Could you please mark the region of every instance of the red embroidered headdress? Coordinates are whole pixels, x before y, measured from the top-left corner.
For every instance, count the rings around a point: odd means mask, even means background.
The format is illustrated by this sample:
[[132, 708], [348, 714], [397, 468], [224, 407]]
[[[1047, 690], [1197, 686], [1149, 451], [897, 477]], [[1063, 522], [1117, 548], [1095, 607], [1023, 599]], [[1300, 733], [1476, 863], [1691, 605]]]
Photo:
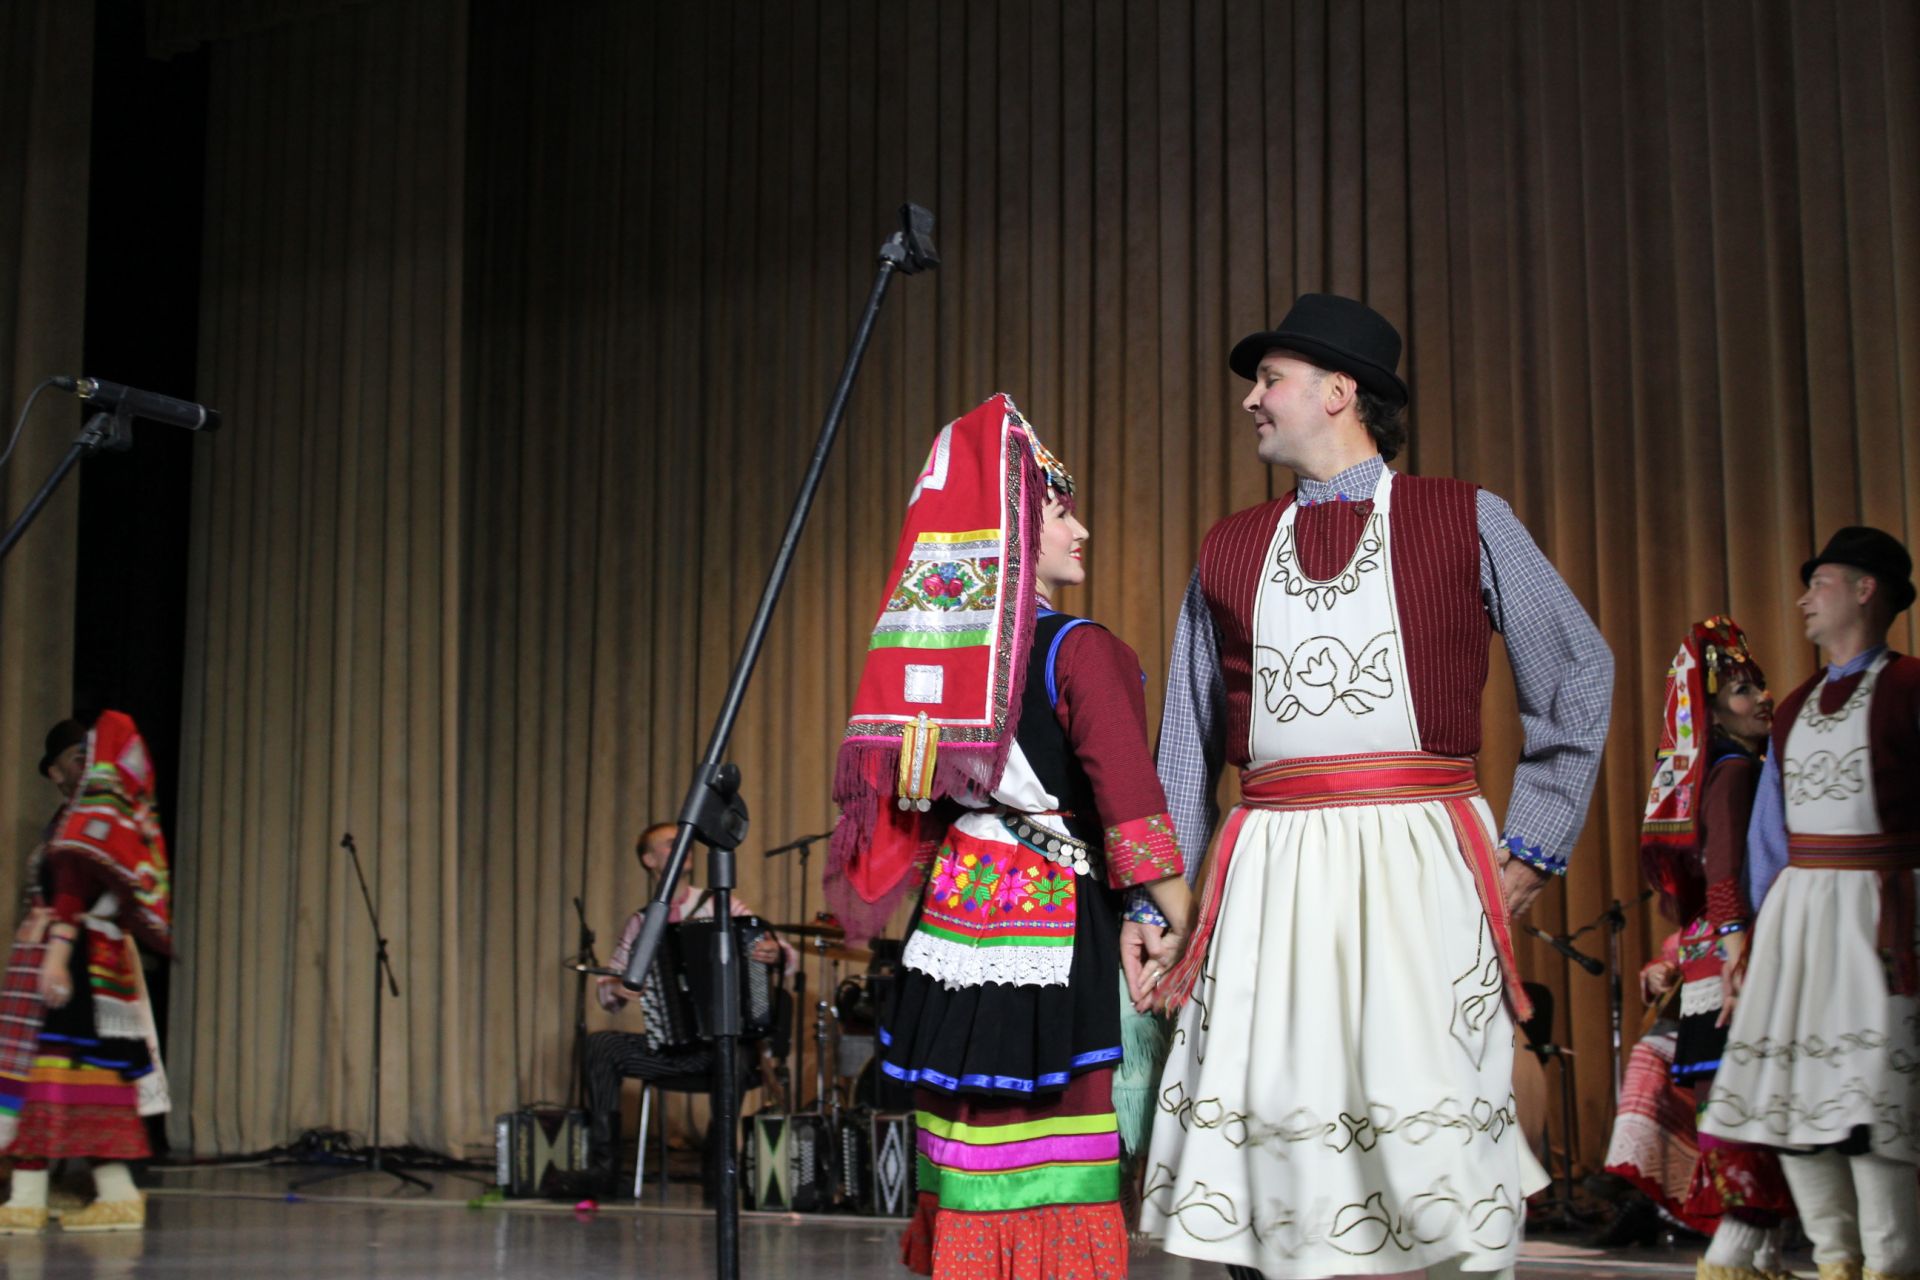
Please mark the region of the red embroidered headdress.
[[852, 941], [877, 934], [914, 881], [910, 873], [930, 860], [939, 832], [920, 818], [941, 798], [984, 800], [1001, 779], [1018, 722], [1037, 601], [1033, 560], [1047, 490], [1070, 498], [1073, 483], [1005, 394], [997, 394], [939, 432], [914, 487], [836, 766], [833, 797], [841, 810], [825, 875], [827, 899]]
[[155, 782], [151, 759], [132, 719], [119, 711], [104, 711], [89, 734], [86, 769], [77, 793], [59, 819], [47, 847], [47, 857], [77, 856], [87, 860], [122, 899], [120, 922], [158, 953], [171, 954], [170, 880], [167, 852], [155, 801]]
[[1713, 699], [1723, 683], [1744, 677], [1764, 686], [1764, 674], [1750, 655], [1744, 633], [1730, 617], [1715, 616], [1695, 624], [1673, 659], [1666, 681], [1661, 739], [1643, 820], [1641, 842], [1643, 870], [1672, 917], [1683, 922], [1691, 915], [1689, 899], [1699, 892], [1692, 874], [1674, 855], [1693, 853], [1698, 843], [1698, 807], [1706, 772], [1712, 761]]

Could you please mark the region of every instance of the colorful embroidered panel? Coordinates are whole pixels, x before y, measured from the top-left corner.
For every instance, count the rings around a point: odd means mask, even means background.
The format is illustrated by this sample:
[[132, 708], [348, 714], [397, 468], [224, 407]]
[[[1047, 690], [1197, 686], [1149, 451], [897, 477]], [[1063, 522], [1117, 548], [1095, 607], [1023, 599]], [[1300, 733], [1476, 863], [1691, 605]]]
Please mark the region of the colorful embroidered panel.
[[957, 533], [924, 533], [916, 539], [907, 564], [872, 633], [870, 648], [902, 647], [940, 649], [986, 644], [990, 639], [998, 603], [1001, 548], [999, 530], [989, 529]]
[[1074, 874], [1021, 843], [983, 838], [955, 827], [941, 847], [923, 895], [922, 917], [907, 947], [905, 963], [952, 986], [974, 986], [992, 982], [1046, 985], [1066, 983], [1070, 972], [1077, 911], [1077, 889]]

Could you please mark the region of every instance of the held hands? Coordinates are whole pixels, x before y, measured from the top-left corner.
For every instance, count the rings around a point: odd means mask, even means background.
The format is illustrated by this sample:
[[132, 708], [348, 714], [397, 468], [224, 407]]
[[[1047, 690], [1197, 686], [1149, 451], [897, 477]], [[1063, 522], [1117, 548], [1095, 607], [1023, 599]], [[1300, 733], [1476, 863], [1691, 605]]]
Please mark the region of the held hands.
[[1120, 943], [1122, 965], [1135, 1011], [1144, 1013], [1151, 1011], [1155, 1003], [1155, 988], [1180, 959], [1191, 937], [1186, 928], [1176, 929], [1129, 921], [1122, 924]]
[[1165, 957], [1165, 931], [1158, 926], [1132, 921], [1122, 923], [1120, 938], [1121, 961], [1131, 999], [1136, 1012], [1146, 1012], [1150, 1007], [1152, 989], [1159, 977], [1173, 962]]

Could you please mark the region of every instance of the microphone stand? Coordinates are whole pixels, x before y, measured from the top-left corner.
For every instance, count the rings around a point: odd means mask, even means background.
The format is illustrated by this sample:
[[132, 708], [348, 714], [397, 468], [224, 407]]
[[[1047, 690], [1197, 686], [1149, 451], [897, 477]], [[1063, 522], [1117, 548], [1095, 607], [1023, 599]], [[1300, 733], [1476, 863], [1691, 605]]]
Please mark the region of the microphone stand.
[[381, 1097], [383, 998], [389, 991], [396, 1000], [400, 993], [389, 959], [388, 940], [382, 932], [355, 842], [350, 833], [344, 833], [340, 845], [349, 852], [376, 941], [374, 984], [372, 1051], [372, 1088], [370, 1144], [365, 1152], [351, 1155], [345, 1165], [293, 1183], [289, 1186], [289, 1194], [326, 1181], [365, 1172], [383, 1174], [428, 1192], [433, 1189], [426, 1181], [403, 1170], [397, 1160], [391, 1168], [386, 1162], [386, 1153], [380, 1141], [380, 1109]]
[[714, 929], [712, 1018], [716, 1067], [713, 1091], [713, 1122], [720, 1134], [720, 1178], [716, 1209], [716, 1272], [720, 1280], [737, 1280], [739, 1273], [737, 1073], [736, 1047], [741, 1024], [737, 949], [731, 922], [731, 894], [736, 882], [735, 852], [747, 833], [749, 818], [738, 766], [723, 758], [840, 425], [855, 378], [894, 272], [910, 274], [939, 265], [930, 237], [934, 217], [912, 203], [901, 208], [902, 226], [881, 246], [877, 273], [756, 611], [738, 657], [708, 743], [680, 810], [674, 845], [656, 896], [649, 902], [622, 981], [627, 988], [639, 990], [665, 932], [670, 906], [695, 838], [709, 847], [709, 884], [716, 921], [727, 926]]
[[[810, 883], [809, 860], [813, 843], [831, 838], [831, 831], [817, 835], [803, 837], [766, 851], [764, 857], [769, 859], [787, 853], [797, 853], [800, 864], [800, 906], [797, 920], [803, 924], [813, 923], [807, 911], [808, 888]], [[806, 992], [807, 978], [804, 954], [795, 974], [793, 1045], [797, 1051], [804, 1042], [799, 1033], [799, 1017], [807, 1009]], [[816, 1042], [815, 1054], [816, 1082], [816, 1106], [821, 1106], [820, 1099], [825, 1093], [824, 1059]], [[798, 1072], [796, 1072], [787, 1095], [787, 1113], [790, 1118], [799, 1107], [797, 1101]]]
[[581, 899], [576, 895], [573, 901], [579, 921], [579, 944], [574, 963], [576, 967], [576, 985], [574, 1019], [574, 1037], [571, 1072], [572, 1086], [570, 1105], [576, 1109], [584, 1109], [586, 1096], [585, 1059], [588, 969], [598, 969], [599, 964], [595, 950], [595, 933], [588, 925]]
[[0, 560], [11, 551], [69, 473], [84, 458], [100, 452], [123, 452], [132, 449], [131, 415], [122, 405], [111, 412], [98, 411], [89, 416], [73, 445], [0, 538]]
[[[1595, 1215], [1579, 1206], [1574, 1177], [1575, 1149], [1579, 1140], [1575, 1104], [1574, 1051], [1556, 1044], [1526, 1046], [1517, 1052], [1532, 1052], [1543, 1065], [1548, 1057], [1556, 1058], [1559, 1068], [1563, 1148], [1560, 1175], [1554, 1179], [1559, 1185], [1558, 1193], [1540, 1205], [1537, 1213], [1529, 1215], [1528, 1228], [1548, 1231], [1583, 1231], [1592, 1225]], [[1551, 1161], [1551, 1145], [1549, 1141], [1547, 1157]]]
[[[1617, 1116], [1623, 1081], [1623, 1020], [1624, 998], [1622, 972], [1621, 937], [1627, 925], [1626, 908], [1647, 902], [1655, 892], [1651, 887], [1630, 902], [1615, 899], [1595, 918], [1568, 936], [1570, 942], [1604, 925], [1608, 928], [1606, 969], [1609, 976], [1608, 988], [1612, 1063], [1613, 1109]], [[1599, 969], [1583, 962], [1590, 972], [1599, 973]]]

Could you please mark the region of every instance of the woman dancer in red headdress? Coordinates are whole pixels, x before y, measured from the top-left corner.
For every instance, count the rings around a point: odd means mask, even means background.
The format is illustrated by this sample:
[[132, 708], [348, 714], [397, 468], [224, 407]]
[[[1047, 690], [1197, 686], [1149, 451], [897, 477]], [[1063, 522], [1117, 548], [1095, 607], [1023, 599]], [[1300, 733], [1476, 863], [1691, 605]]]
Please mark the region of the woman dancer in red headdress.
[[145, 1222], [145, 1199], [134, 1185], [126, 1162], [151, 1154], [141, 1113], [165, 1110], [165, 1091], [134, 936], [165, 955], [171, 947], [169, 879], [166, 850], [154, 804], [154, 777], [148, 752], [130, 717], [109, 710], [90, 732], [84, 775], [33, 862], [30, 921], [16, 941], [7, 976], [0, 1036], [0, 1146], [16, 1160], [11, 1198], [0, 1210], [0, 1234], [35, 1233], [47, 1227], [48, 1161], [76, 1157], [92, 1161], [98, 1196], [92, 1205], [63, 1215], [66, 1231], [139, 1230]]
[[[1751, 917], [1741, 885], [1749, 824], [1774, 708], [1763, 672], [1749, 651], [1743, 631], [1729, 618], [1716, 616], [1695, 624], [1673, 660], [1667, 684], [1662, 739], [1643, 824], [1642, 861], [1650, 882], [1660, 891], [1663, 910], [1682, 927], [1679, 946], [1680, 1016], [1672, 1079], [1704, 1103], [1725, 1046], [1732, 1003], [1725, 978], [1744, 964]], [[1780, 1257], [1780, 1223], [1794, 1206], [1773, 1152], [1700, 1134], [1701, 1155], [1682, 1210], [1690, 1222], [1717, 1222], [1710, 1247], [1698, 1264], [1698, 1280], [1757, 1280], [1785, 1272]]]

